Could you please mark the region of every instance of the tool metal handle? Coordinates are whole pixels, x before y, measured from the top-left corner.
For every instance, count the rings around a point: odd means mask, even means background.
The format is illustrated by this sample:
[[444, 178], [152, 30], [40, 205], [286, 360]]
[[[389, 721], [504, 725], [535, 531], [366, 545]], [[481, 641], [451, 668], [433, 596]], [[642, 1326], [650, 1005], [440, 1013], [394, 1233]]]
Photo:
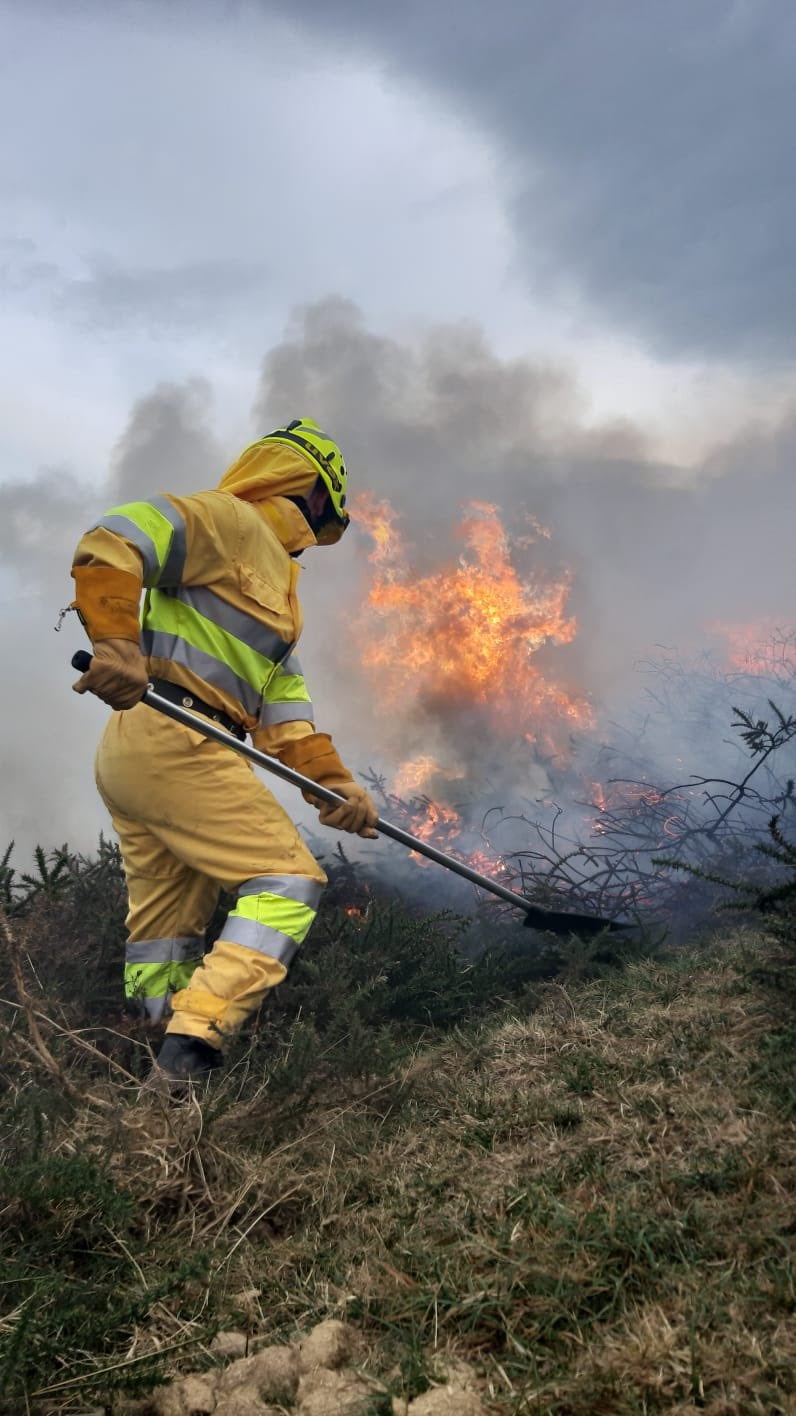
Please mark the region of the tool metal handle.
[[[524, 911], [527, 925], [558, 934], [583, 933], [595, 934], [604, 929], [619, 930], [629, 927], [597, 916], [575, 915], [549, 910], [537, 905], [523, 896], [474, 870], [463, 862], [389, 822], [379, 817], [374, 827], [379, 833], [424, 856], [498, 898]], [[220, 742], [272, 774], [317, 798], [332, 805], [346, 805], [346, 799], [244, 741], [239, 740], [210, 720], [197, 715], [161, 696], [150, 686], [143, 695], [142, 701], [158, 711], [209, 738]], [[72, 656], [72, 667], [84, 673], [90, 668], [92, 657], [86, 650], [79, 650]]]
[[[247, 742], [237, 739], [210, 720], [200, 716], [158, 694], [150, 685], [145, 691], [141, 700], [164, 715], [201, 733], [205, 736], [222, 743], [273, 774], [332, 805], [347, 805], [346, 798], [319, 784], [294, 769], [287, 767], [276, 758], [255, 748]], [[84, 649], [73, 654], [71, 666], [81, 672], [87, 672], [92, 662], [92, 656]]]

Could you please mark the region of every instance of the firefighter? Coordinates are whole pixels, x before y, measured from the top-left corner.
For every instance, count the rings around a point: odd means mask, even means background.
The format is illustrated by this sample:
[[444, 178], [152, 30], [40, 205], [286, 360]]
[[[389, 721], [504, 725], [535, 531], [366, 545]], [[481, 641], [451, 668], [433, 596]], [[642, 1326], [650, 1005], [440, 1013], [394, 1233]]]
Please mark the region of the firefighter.
[[[158, 693], [219, 724], [346, 799], [335, 807], [310, 797], [325, 825], [373, 838], [377, 812], [372, 800], [344, 766], [328, 735], [315, 731], [313, 710], [295, 648], [303, 624], [297, 594], [298, 556], [309, 546], [336, 544], [349, 524], [346, 503], [347, 474], [340, 448], [312, 421], [302, 417], [249, 446], [227, 471], [217, 489], [187, 496], [159, 495], [112, 508], [81, 538], [74, 557], [75, 607], [94, 646], [91, 666], [73, 686], [77, 693], [93, 692], [114, 709], [96, 751], [96, 783], [119, 838], [129, 897], [124, 991], [129, 1005], [166, 1029], [156, 1062], [155, 1080], [171, 1090], [205, 1076], [221, 1062], [223, 1043], [281, 980], [312, 925], [326, 878], [289, 817], [242, 756], [140, 703], [150, 681]], [[203, 939], [222, 887], [236, 899], [212, 951], [204, 956]]]

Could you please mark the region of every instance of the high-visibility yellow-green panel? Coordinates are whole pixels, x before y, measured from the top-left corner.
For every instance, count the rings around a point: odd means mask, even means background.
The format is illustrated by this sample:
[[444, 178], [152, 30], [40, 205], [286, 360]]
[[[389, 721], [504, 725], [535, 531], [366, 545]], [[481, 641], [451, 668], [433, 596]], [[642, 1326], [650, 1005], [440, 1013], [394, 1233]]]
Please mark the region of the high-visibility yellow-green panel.
[[149, 536], [155, 546], [161, 571], [167, 559], [174, 531], [173, 527], [166, 517], [155, 507], [146, 502], [135, 502], [111, 508], [105, 515], [110, 516], [116, 515], [125, 516]]
[[286, 935], [299, 944], [303, 941], [315, 917], [316, 911], [302, 903], [268, 893], [239, 898], [235, 908], [230, 914], [248, 919]]
[[174, 597], [155, 591], [150, 595], [145, 616], [145, 628], [168, 633], [185, 640], [195, 648], [208, 654], [228, 666], [235, 674], [260, 692], [275, 672], [277, 666], [272, 660], [252, 649], [235, 636], [213, 623], [199, 612]]
[[280, 674], [269, 687], [268, 700], [270, 704], [293, 702], [309, 702], [310, 700], [306, 685], [303, 675], [287, 674]]
[[181, 961], [172, 961], [156, 964], [130, 964], [125, 966], [124, 974], [125, 984], [125, 993], [128, 998], [162, 998], [170, 991], [175, 991], [187, 987], [196, 968], [202, 960], [198, 958]]

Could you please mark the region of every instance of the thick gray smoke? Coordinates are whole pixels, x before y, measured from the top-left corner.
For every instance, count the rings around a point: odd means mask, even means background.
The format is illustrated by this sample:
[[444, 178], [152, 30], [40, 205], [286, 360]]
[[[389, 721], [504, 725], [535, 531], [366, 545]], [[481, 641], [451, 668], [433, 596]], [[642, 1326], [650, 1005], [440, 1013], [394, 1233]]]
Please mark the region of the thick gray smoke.
[[89, 757], [86, 751], [86, 716], [98, 720], [96, 710], [85, 716], [64, 710], [64, 689], [69, 680], [68, 653], [52, 632], [60, 609], [71, 597], [63, 562], [91, 513], [90, 490], [77, 484], [64, 469], [43, 469], [32, 484], [8, 483], [0, 486], [0, 532], [3, 672], [0, 678], [0, 813], [3, 848], [14, 838], [20, 863], [38, 840], [49, 847], [60, 843], [70, 832], [75, 836], [96, 835], [97, 814], [92, 798]]
[[69, 605], [75, 591], [70, 575], [72, 553], [81, 534], [107, 507], [160, 490], [189, 491], [215, 483], [221, 455], [203, 419], [209, 390], [201, 381], [182, 386], [162, 385], [134, 406], [127, 426], [114, 450], [106, 482], [98, 487], [79, 483], [66, 469], [44, 468], [33, 482], [0, 485], [0, 597], [2, 601], [2, 654], [4, 669], [0, 683], [0, 852], [14, 839], [13, 861], [21, 868], [38, 842], [49, 849], [66, 842], [75, 849], [92, 849], [100, 829], [109, 829], [106, 814], [97, 797], [92, 776], [93, 750], [108, 711], [96, 698], [72, 696], [69, 686], [77, 676], [70, 666], [71, 653], [88, 645], [74, 614], [66, 615], [59, 636], [53, 633], [61, 609]]
[[[584, 841], [587, 852], [572, 858], [572, 879], [599, 880], [602, 868], [588, 858], [595, 841], [608, 849], [616, 838], [595, 837], [595, 784], [626, 778], [662, 786], [687, 783], [672, 799], [667, 827], [644, 807], [617, 844], [619, 853], [643, 839], [650, 849], [627, 860], [612, 901], [586, 893], [598, 913], [632, 897], [659, 898], [646, 873], [680, 824], [712, 821], [714, 809], [688, 779], [701, 773], [739, 782], [750, 766], [745, 746], [731, 727], [734, 704], [767, 718], [770, 682], [753, 674], [728, 682], [723, 675], [727, 645], [711, 628], [714, 622], [792, 624], [795, 418], [792, 409], [773, 432], [754, 426], [728, 442], [717, 427], [715, 447], [691, 473], [655, 460], [645, 429], [626, 423], [595, 428], [582, 417], [574, 376], [565, 369], [496, 358], [477, 329], [440, 329], [412, 346], [376, 337], [351, 306], [337, 300], [305, 311], [291, 338], [266, 358], [257, 410], [263, 429], [290, 408], [313, 414], [346, 448], [353, 483], [388, 498], [400, 512], [409, 579], [458, 560], [463, 548], [452, 532], [462, 503], [472, 497], [498, 504], [505, 525], [522, 535], [533, 516], [551, 532], [518, 552], [522, 579], [572, 571], [570, 606], [580, 626], [573, 644], [544, 647], [533, 659], [552, 680], [592, 699], [595, 733], [573, 732], [554, 757], [527, 744], [522, 702], [517, 704], [517, 732], [496, 733], [484, 711], [463, 712], [455, 694], [427, 692], [385, 710], [359, 666], [366, 628], [359, 610], [371, 579], [369, 537], [355, 526], [338, 555], [307, 557], [305, 661], [314, 678], [322, 716], [353, 766], [381, 771], [392, 789], [398, 762], [430, 754], [444, 770], [420, 783], [420, 789], [455, 808], [470, 827], [452, 842], [456, 854], [479, 848], [482, 822], [491, 848], [501, 853], [540, 851], [544, 862]], [[424, 880], [430, 906], [454, 902], [450, 882], [432, 869]], [[735, 821], [761, 831], [770, 813], [763, 809]], [[494, 662], [496, 694], [506, 667], [501, 649]], [[402, 862], [383, 852], [379, 878]], [[685, 891], [685, 913], [708, 907]], [[781, 679], [781, 693], [792, 692], [792, 668]], [[418, 891], [417, 871], [401, 888]], [[780, 788], [772, 777], [765, 787], [772, 798]], [[464, 895], [456, 895], [455, 908], [468, 908]]]
[[126, 429], [115, 448], [105, 495], [118, 504], [158, 490], [185, 494], [216, 485], [225, 464], [224, 453], [212, 435], [207, 416], [212, 394], [210, 386], [205, 380], [193, 379], [184, 385], [161, 384], [151, 394], [136, 404]]
[[[471, 496], [497, 503], [507, 526], [522, 532], [526, 516], [536, 516], [552, 533], [528, 552], [528, 567], [569, 568], [573, 576], [571, 604], [580, 628], [575, 643], [548, 656], [556, 676], [615, 706], [633, 693], [636, 663], [662, 645], [687, 655], [709, 644], [712, 621], [793, 620], [796, 408], [771, 432], [754, 428], [728, 443], [716, 429], [716, 446], [684, 486], [682, 470], [652, 460], [643, 428], [626, 423], [595, 428], [582, 421], [575, 379], [569, 371], [518, 360], [506, 363], [493, 354], [477, 328], [435, 330], [413, 347], [373, 335], [349, 303], [334, 300], [305, 311], [292, 337], [266, 357], [257, 411], [261, 425], [270, 425], [287, 407], [309, 411], [333, 431], [346, 449], [352, 481], [389, 498], [397, 508], [417, 574], [462, 550], [450, 535], [460, 505]], [[368, 708], [353, 701], [348, 679], [359, 658], [349, 634], [367, 577], [362, 566], [369, 543], [353, 532], [361, 573], [354, 577], [343, 553], [330, 568], [318, 556], [307, 576], [307, 591], [318, 576], [322, 628], [308, 615], [308, 658], [323, 661], [340, 729], [360, 741]], [[412, 724], [390, 724], [393, 748], [411, 736]]]
[[[412, 569], [419, 575], [462, 550], [450, 533], [461, 503], [473, 496], [498, 504], [506, 524], [522, 529], [529, 514], [548, 526], [551, 537], [526, 550], [527, 565], [572, 571], [571, 607], [581, 627], [573, 645], [542, 652], [555, 677], [619, 711], [638, 692], [635, 665], [661, 644], [689, 652], [708, 642], [710, 621], [792, 620], [796, 415], [793, 410], [773, 433], [750, 425], [744, 436], [726, 443], [717, 427], [715, 450], [685, 487], [681, 470], [654, 462], [643, 429], [627, 425], [593, 428], [582, 417], [574, 376], [565, 369], [498, 359], [475, 327], [440, 329], [411, 345], [369, 331], [354, 306], [332, 299], [301, 312], [289, 337], [265, 358], [250, 428], [241, 428], [238, 446], [220, 448], [207, 418], [210, 391], [202, 382], [160, 387], [133, 408], [102, 488], [80, 485], [63, 469], [44, 469], [34, 483], [0, 487], [3, 617], [2, 737], [0, 747], [2, 839], [17, 838], [21, 858], [36, 841], [90, 850], [104, 821], [90, 771], [94, 742], [107, 711], [97, 702], [71, 696], [69, 657], [85, 641], [73, 615], [58, 638], [51, 632], [60, 608], [71, 600], [70, 559], [79, 533], [108, 505], [162, 490], [186, 492], [212, 486], [243, 444], [298, 413], [314, 416], [345, 448], [354, 487], [389, 497], [399, 510]], [[302, 656], [322, 727], [332, 731], [352, 769], [394, 769], [402, 755], [422, 747], [455, 761], [462, 720], [396, 705], [390, 722], [371, 700], [372, 683], [359, 671], [358, 612], [369, 581], [368, 538], [354, 529], [338, 549], [308, 552], [301, 587], [306, 620]], [[492, 749], [481, 737], [485, 768]]]

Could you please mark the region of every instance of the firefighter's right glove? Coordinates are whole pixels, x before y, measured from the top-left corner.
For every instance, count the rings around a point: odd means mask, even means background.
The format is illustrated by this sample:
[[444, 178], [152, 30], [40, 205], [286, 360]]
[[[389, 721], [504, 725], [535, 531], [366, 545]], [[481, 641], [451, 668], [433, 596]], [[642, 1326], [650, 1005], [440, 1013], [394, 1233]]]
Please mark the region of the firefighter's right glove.
[[314, 799], [313, 803], [319, 806], [319, 820], [321, 824], [369, 838], [378, 838], [378, 832], [374, 829], [378, 814], [374, 803], [365, 788], [354, 782], [330, 784], [331, 789], [346, 799], [346, 805], [338, 805]]
[[352, 775], [344, 766], [328, 735], [321, 733], [310, 733], [303, 737], [287, 743], [279, 751], [279, 758], [286, 765], [310, 778], [315, 782], [346, 798], [345, 804], [339, 805], [323, 802], [309, 791], [303, 791], [304, 799], [319, 809], [321, 824], [369, 838], [376, 838], [378, 833], [375, 829], [378, 814], [374, 803], [365, 788], [354, 782]]
[[143, 697], [148, 685], [147, 663], [137, 643], [126, 639], [110, 638], [94, 642], [91, 666], [73, 686], [73, 690], [78, 693], [92, 692], [117, 712], [131, 708]]

